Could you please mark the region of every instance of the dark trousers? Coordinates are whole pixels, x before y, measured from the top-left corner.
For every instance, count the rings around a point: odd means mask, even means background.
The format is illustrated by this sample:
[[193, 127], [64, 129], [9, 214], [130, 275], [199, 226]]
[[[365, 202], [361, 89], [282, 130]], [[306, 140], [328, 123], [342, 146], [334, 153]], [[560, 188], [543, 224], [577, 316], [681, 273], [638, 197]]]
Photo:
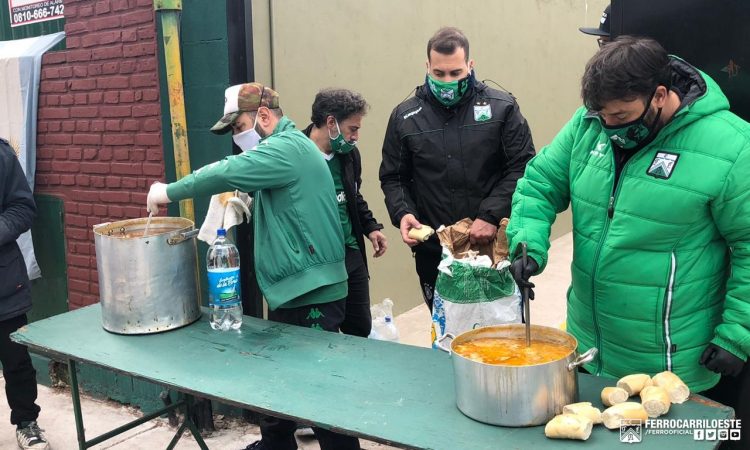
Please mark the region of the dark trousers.
[[[332, 332], [339, 332], [346, 316], [346, 298], [332, 303], [319, 304], [287, 309], [280, 308], [274, 311], [269, 311], [269, 320], [295, 325], [320, 329]], [[297, 444], [294, 435], [297, 425], [294, 421], [268, 416], [263, 416], [260, 421], [261, 434], [263, 443], [274, 450], [297, 450]], [[321, 450], [360, 450], [358, 438], [333, 432], [319, 427], [312, 427], [320, 446]]]
[[368, 337], [371, 331], [372, 325], [372, 320], [370, 308], [369, 281], [369, 275], [361, 252], [357, 249], [346, 247], [346, 266], [348, 277], [348, 295], [346, 299], [345, 318], [340, 327], [341, 332], [345, 334], [363, 337]]
[[436, 281], [438, 274], [438, 266], [441, 260], [442, 249], [436, 237], [432, 236], [431, 238], [413, 248], [417, 274], [418, 275], [423, 298], [431, 313], [432, 312], [434, 292]]
[[738, 441], [725, 441], [720, 445], [721, 450], [729, 449], [744, 450], [750, 448], [750, 363], [747, 362], [742, 372], [736, 377], [726, 376], [722, 376], [718, 384], [712, 388], [702, 392], [699, 394], [713, 400], [731, 407], [735, 409], [735, 419], [741, 419], [741, 439]]
[[37, 397], [37, 391], [36, 372], [32, 365], [30, 356], [26, 347], [11, 341], [9, 335], [28, 323], [26, 314], [17, 317], [0, 322], [0, 360], [2, 364], [6, 395], [11, 412], [10, 422], [14, 425], [19, 425], [23, 422], [36, 421], [41, 408], [35, 404]]

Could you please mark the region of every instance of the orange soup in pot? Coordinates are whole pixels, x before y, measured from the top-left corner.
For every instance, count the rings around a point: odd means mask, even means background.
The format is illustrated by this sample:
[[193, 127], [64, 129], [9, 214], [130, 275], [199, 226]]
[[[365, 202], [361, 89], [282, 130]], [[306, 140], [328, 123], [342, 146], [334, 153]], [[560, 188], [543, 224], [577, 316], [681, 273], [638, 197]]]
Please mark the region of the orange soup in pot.
[[571, 352], [570, 348], [562, 344], [543, 341], [532, 341], [531, 346], [527, 347], [525, 338], [479, 338], [464, 343], [456, 344], [453, 349], [454, 352], [471, 360], [487, 364], [496, 365], [524, 366], [542, 364], [561, 359], [565, 357]]

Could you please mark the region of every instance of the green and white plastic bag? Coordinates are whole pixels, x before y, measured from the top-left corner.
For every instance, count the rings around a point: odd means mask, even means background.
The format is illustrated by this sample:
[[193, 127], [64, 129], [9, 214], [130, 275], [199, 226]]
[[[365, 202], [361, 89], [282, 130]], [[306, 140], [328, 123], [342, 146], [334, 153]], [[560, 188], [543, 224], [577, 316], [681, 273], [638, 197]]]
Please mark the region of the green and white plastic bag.
[[435, 349], [437, 338], [449, 333], [456, 335], [480, 327], [512, 323], [521, 323], [522, 317], [521, 295], [509, 271], [510, 263], [507, 259], [500, 261], [494, 268], [489, 256], [471, 254], [466, 258], [455, 259], [449, 250], [443, 247], [442, 261], [438, 267], [438, 274], [433, 301], [432, 326], [432, 342]]

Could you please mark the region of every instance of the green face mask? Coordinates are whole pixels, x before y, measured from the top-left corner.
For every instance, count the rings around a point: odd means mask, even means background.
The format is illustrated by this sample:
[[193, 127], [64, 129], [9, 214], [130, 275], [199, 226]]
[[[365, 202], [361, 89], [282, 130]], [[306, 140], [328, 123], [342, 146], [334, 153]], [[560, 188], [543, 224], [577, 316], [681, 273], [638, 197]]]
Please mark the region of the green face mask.
[[336, 120], [336, 126], [338, 134], [335, 138], [331, 136], [329, 130], [329, 137], [330, 141], [331, 149], [334, 153], [343, 154], [349, 153], [356, 147], [357, 141], [346, 141], [343, 135], [340, 130], [338, 122]]
[[601, 118], [600, 119], [603, 128], [603, 132], [609, 137], [613, 144], [625, 150], [636, 151], [648, 145], [656, 136], [658, 122], [662, 109], [659, 108], [655, 117], [651, 124], [647, 125], [645, 121], [645, 117], [650, 108], [651, 101], [653, 98], [653, 93], [647, 103], [644, 112], [636, 119], [625, 124], [614, 126], [607, 126]]
[[426, 81], [429, 86], [432, 93], [439, 102], [445, 106], [452, 106], [458, 103], [466, 92], [469, 86], [473, 76], [473, 72], [470, 71], [470, 74], [461, 79], [448, 82], [444, 82], [433, 78], [428, 74], [426, 77]]

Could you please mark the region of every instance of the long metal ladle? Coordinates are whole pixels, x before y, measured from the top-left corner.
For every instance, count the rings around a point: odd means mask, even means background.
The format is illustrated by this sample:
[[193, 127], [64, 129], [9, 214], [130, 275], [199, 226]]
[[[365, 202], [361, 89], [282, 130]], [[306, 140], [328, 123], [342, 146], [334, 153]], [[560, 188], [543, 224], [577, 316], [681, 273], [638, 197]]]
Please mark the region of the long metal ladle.
[[148, 232], [151, 221], [153, 214], [154, 213], [149, 212], [149, 214], [144, 231], [143, 236], [144, 237], [148, 236]]
[[[527, 285], [522, 288], [522, 298], [524, 310], [525, 327], [526, 339], [526, 343], [527, 347], [531, 347], [531, 332], [530, 309], [530, 298], [529, 300], [530, 293], [530, 289]], [[527, 266], [528, 259], [527, 250], [527, 243], [522, 241], [521, 245], [522, 255], [522, 262], [524, 270]]]

